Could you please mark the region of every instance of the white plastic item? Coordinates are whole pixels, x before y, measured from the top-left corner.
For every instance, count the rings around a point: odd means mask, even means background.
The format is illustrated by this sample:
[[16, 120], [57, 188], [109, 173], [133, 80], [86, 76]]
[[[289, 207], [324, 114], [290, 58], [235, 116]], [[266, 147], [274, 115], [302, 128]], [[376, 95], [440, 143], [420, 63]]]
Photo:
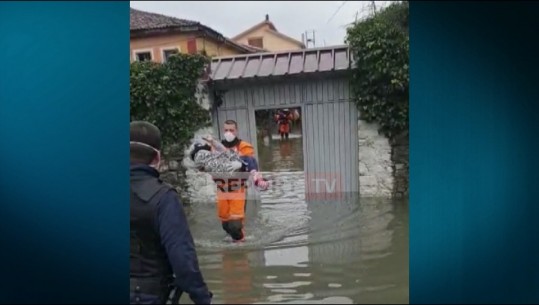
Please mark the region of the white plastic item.
[[215, 141], [215, 139], [212, 143], [213, 147], [216, 151], [222, 153], [220, 152], [224, 152], [228, 150], [226, 148], [220, 141]]
[[223, 144], [219, 141], [217, 141], [210, 136], [206, 136], [208, 137], [203, 137], [204, 140], [211, 145], [216, 152], [223, 152], [227, 150]]

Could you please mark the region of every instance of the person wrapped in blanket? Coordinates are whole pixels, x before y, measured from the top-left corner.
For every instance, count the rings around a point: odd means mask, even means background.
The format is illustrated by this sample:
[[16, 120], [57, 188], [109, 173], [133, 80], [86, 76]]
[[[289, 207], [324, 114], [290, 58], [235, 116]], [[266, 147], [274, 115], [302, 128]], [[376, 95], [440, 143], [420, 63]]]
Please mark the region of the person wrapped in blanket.
[[219, 178], [223, 179], [234, 178], [237, 172], [245, 172], [250, 173], [249, 177], [253, 181], [255, 186], [260, 190], [266, 190], [270, 184], [266, 181], [258, 171], [258, 164], [255, 158], [246, 156], [240, 156], [235, 152], [225, 148], [223, 144], [214, 140], [210, 137], [205, 137], [203, 142], [199, 140], [195, 142], [193, 150], [191, 152], [191, 158], [197, 168], [200, 170], [211, 174], [213, 178]]
[[249, 143], [236, 139], [236, 145], [231, 147], [223, 145], [231, 141], [226, 139], [222, 141], [214, 140], [207, 136], [206, 138], [198, 139], [191, 152], [191, 158], [198, 169], [211, 175], [217, 189], [216, 196], [216, 202], [217, 214], [223, 229], [227, 235], [225, 238], [231, 237], [233, 243], [244, 242], [246, 237], [245, 226], [246, 198], [248, 185], [260, 190], [267, 190], [269, 183], [264, 179], [258, 171], [258, 165], [256, 161], [252, 147]]

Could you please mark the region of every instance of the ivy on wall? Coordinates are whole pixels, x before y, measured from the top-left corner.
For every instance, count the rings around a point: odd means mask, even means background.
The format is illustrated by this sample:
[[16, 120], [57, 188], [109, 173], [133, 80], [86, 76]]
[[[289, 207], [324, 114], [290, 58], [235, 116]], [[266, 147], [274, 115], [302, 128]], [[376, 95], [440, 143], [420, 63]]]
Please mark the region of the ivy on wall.
[[352, 72], [351, 86], [354, 94], [354, 98], [363, 119], [379, 123], [382, 132], [391, 138], [408, 129], [409, 79], [409, 41], [408, 24], [409, 6], [407, 1], [402, 1], [391, 4], [384, 9], [353, 25], [347, 29], [347, 42], [350, 46], [355, 62], [355, 66]]
[[130, 108], [131, 120], [143, 120], [151, 122], [160, 128], [164, 145], [169, 146], [173, 144], [182, 147], [188, 145], [195, 132], [201, 128], [212, 125], [209, 111], [200, 106], [195, 96], [199, 81], [209, 61], [207, 57], [200, 55], [177, 54], [168, 58], [167, 63], [143, 62], [135, 62], [130, 65]]

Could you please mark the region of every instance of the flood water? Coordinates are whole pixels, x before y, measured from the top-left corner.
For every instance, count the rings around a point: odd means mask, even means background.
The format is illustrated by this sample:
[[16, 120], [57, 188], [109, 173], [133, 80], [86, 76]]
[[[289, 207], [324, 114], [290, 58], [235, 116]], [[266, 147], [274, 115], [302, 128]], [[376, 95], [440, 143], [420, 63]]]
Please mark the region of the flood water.
[[[191, 208], [188, 212], [191, 229], [196, 242], [199, 260], [205, 279], [214, 295], [213, 304], [339, 304], [408, 303], [408, 243], [408, 200], [370, 199], [358, 198], [357, 194], [344, 194], [342, 198], [330, 200], [311, 200], [305, 197], [303, 175], [303, 155], [301, 137], [292, 135], [289, 140], [260, 141], [258, 148], [260, 167], [268, 176], [289, 182], [292, 187], [285, 190], [276, 188], [261, 193], [259, 201], [249, 202], [247, 207], [246, 242], [242, 244], [234, 244], [226, 239], [216, 215], [215, 203], [201, 204]], [[181, 304], [192, 304], [187, 295], [182, 295]]]

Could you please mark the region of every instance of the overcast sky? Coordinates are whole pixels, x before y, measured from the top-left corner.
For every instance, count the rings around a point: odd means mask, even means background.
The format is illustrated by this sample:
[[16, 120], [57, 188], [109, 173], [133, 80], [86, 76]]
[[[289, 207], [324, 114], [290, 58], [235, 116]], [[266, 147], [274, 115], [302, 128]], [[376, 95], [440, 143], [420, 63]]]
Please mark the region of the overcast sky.
[[[311, 30], [315, 30], [315, 41], [317, 47], [344, 44], [346, 32], [346, 26], [355, 20], [357, 13], [359, 17], [368, 13], [372, 1], [130, 1], [130, 7], [137, 9], [200, 22], [229, 38], [234, 36], [264, 20], [267, 13], [278, 31], [301, 41], [302, 33]], [[390, 1], [375, 1], [377, 8], [386, 5]]]

